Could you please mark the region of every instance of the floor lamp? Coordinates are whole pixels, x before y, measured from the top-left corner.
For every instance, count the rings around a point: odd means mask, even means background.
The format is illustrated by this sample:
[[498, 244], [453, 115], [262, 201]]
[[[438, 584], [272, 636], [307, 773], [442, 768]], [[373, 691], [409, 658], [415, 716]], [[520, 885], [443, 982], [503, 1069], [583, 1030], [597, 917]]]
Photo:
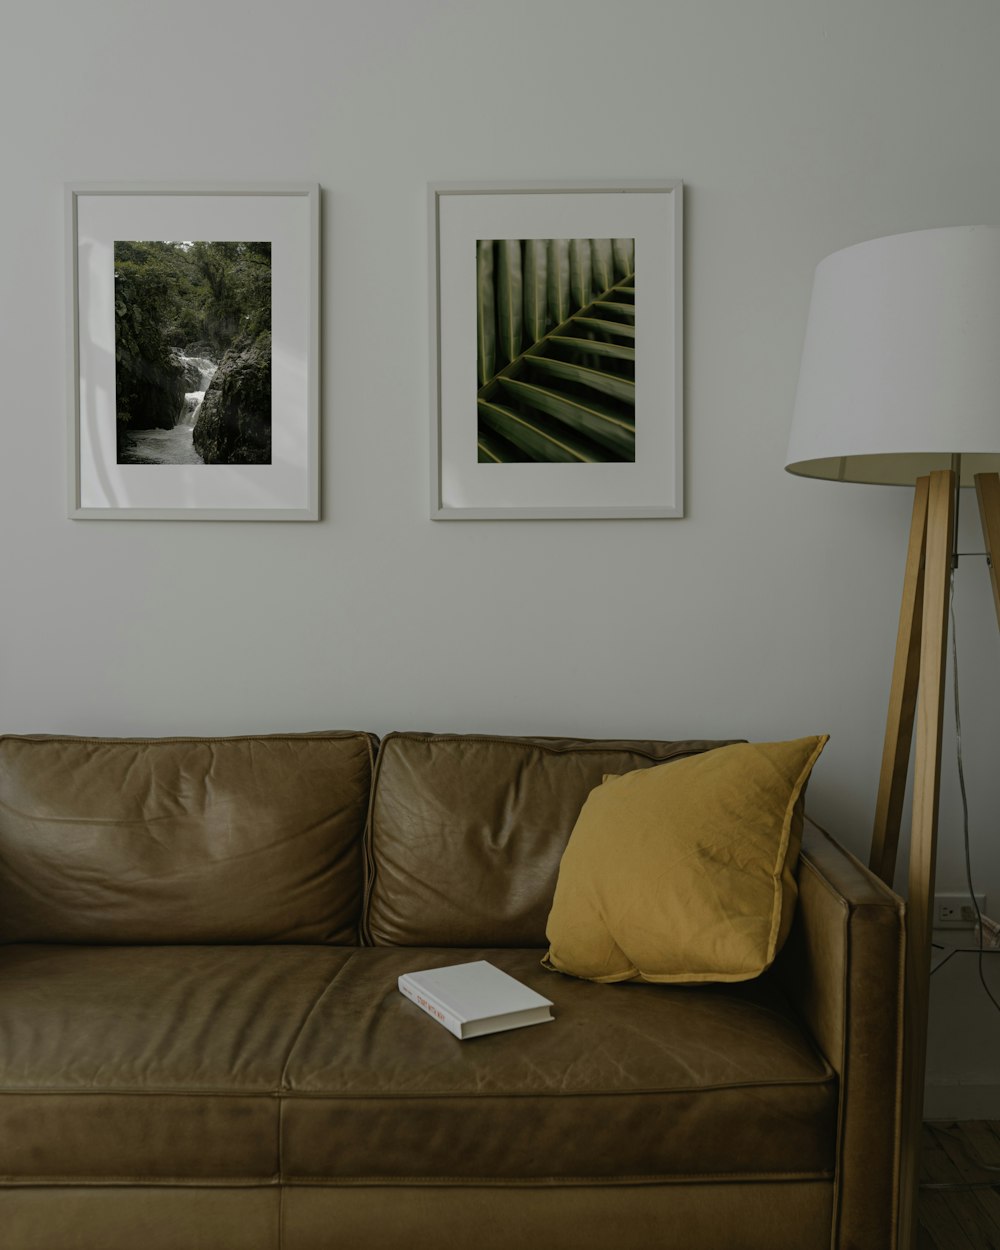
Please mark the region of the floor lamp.
[[908, 767], [916, 722], [908, 900], [899, 1216], [901, 1250], [916, 1246], [917, 1169], [922, 1121], [948, 613], [960, 487], [976, 487], [999, 624], [998, 562], [1000, 546], [1000, 227], [951, 227], [879, 238], [832, 254], [816, 267], [786, 466], [791, 473], [843, 482], [914, 486], [914, 504], [872, 842], [870, 867], [889, 885], [893, 882]]

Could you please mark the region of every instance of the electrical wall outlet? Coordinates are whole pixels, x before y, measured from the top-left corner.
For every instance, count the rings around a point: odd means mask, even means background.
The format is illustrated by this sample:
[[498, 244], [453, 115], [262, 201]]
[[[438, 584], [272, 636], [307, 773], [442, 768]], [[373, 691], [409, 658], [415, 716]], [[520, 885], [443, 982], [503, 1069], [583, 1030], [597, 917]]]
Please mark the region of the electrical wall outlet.
[[[933, 927], [941, 929], [974, 928], [977, 922], [976, 910], [968, 893], [943, 893], [935, 895], [933, 917]], [[985, 913], [986, 903], [986, 895], [978, 892], [975, 897], [981, 913]]]

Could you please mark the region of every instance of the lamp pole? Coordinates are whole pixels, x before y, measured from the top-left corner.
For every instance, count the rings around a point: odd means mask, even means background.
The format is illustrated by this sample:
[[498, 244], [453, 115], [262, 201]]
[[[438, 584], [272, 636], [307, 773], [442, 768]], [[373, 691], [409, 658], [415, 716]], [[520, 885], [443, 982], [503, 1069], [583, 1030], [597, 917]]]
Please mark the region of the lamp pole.
[[[904, 1059], [901, 1101], [899, 1244], [903, 1250], [916, 1246], [919, 1166], [925, 1075], [944, 696], [951, 572], [954, 560], [960, 466], [917, 479], [869, 867], [889, 886], [893, 885], [905, 787], [915, 719], [916, 740], [908, 886], [904, 1011]], [[1000, 477], [996, 473], [976, 474], [975, 482], [997, 616], [1000, 625], [1000, 597], [994, 553], [1000, 554]]]

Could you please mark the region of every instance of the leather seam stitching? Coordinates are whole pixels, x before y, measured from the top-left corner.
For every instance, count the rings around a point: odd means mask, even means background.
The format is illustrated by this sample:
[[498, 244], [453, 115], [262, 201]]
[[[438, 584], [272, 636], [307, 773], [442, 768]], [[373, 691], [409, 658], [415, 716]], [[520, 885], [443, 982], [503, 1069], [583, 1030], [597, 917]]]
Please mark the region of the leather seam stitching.
[[206, 744], [266, 741], [286, 741], [299, 742], [336, 740], [341, 741], [358, 738], [368, 739], [370, 753], [370, 736], [367, 731], [321, 731], [299, 734], [273, 734], [214, 736], [115, 737], [63, 735], [41, 736], [8, 734], [0, 734], [0, 742], [23, 742], [31, 745], [50, 746], [58, 743], [112, 745], [155, 745], [163, 743], [202, 743]]
[[[320, 1089], [294, 1089], [284, 1084], [277, 1088], [257, 1091], [161, 1089], [103, 1089], [7, 1087], [0, 1090], [0, 1100], [7, 1097], [27, 1098], [42, 1097], [99, 1098], [134, 1097], [169, 1098], [244, 1098], [249, 1101], [279, 1099], [357, 1101], [415, 1101], [428, 1099], [469, 1100], [612, 1098], [656, 1096], [694, 1096], [740, 1090], [758, 1090], [796, 1088], [814, 1089], [837, 1084], [837, 1074], [831, 1069], [824, 1074], [800, 1079], [762, 1080], [689, 1086], [583, 1089], [578, 1090], [494, 1091], [429, 1090], [407, 1091]], [[336, 975], [311, 1006], [292, 1044], [285, 1062], [286, 1067], [298, 1038], [325, 994], [336, 983]]]
[[357, 1175], [341, 1177], [319, 1174], [309, 1174], [286, 1179], [283, 1184], [290, 1186], [343, 1188], [354, 1185], [394, 1186], [418, 1185], [499, 1186], [515, 1185], [530, 1187], [555, 1186], [613, 1186], [619, 1184], [663, 1184], [743, 1182], [766, 1179], [794, 1182], [807, 1181], [831, 1181], [834, 1174], [831, 1169], [797, 1172], [777, 1169], [773, 1171], [702, 1173], [686, 1173], [682, 1172], [593, 1176], [589, 1175], [501, 1176], [416, 1175], [402, 1174], [398, 1176]]
[[166, 1186], [174, 1185], [213, 1188], [232, 1187], [241, 1189], [255, 1187], [273, 1187], [281, 1184], [281, 1178], [274, 1174], [266, 1175], [233, 1176], [163, 1175], [137, 1173], [104, 1175], [63, 1173], [50, 1175], [35, 1173], [22, 1176], [14, 1174], [0, 1175], [0, 1188], [38, 1187], [47, 1185], [98, 1186], [110, 1186], [124, 1184], [152, 1184]]
[[599, 1098], [618, 1099], [636, 1097], [697, 1097], [703, 1094], [726, 1093], [733, 1091], [765, 1091], [771, 1089], [810, 1089], [837, 1088], [837, 1075], [832, 1071], [822, 1077], [791, 1080], [757, 1081], [688, 1087], [647, 1087], [628, 1089], [584, 1089], [573, 1091], [458, 1091], [436, 1090], [405, 1092], [374, 1090], [347, 1091], [338, 1089], [332, 1090], [282, 1089], [278, 1095], [285, 1099], [309, 1101], [359, 1102], [382, 1101], [416, 1102], [425, 1100], [466, 1101], [477, 1103], [484, 1100], [535, 1101], [542, 1099], [584, 1099]]
[[[628, 745], [629, 740], [578, 739], [573, 741], [573, 746], [561, 747], [549, 744], [542, 740], [513, 736], [426, 734], [402, 731], [387, 734], [381, 740], [381, 744], [396, 740], [401, 740], [424, 743], [469, 742], [506, 745], [542, 751], [549, 754], [562, 755], [580, 752], [607, 754], [634, 754], [653, 761], [666, 763], [711, 751], [724, 746], [741, 744], [747, 741], [742, 739], [712, 741], [714, 745], [707, 745], [709, 740], [690, 740], [707, 743], [692, 750], [684, 750], [665, 755], [659, 755], [639, 747]], [[682, 747], [690, 745], [686, 740], [680, 740], [670, 746]], [[612, 745], [617, 742], [622, 742], [620, 746]]]

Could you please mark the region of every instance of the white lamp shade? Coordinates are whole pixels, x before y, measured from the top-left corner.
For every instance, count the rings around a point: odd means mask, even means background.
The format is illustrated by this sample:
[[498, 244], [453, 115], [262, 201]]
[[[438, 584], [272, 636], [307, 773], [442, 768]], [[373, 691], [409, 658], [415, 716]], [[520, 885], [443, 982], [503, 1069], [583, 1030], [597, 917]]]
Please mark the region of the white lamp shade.
[[909, 484], [930, 471], [959, 466], [962, 485], [972, 485], [975, 473], [1000, 471], [1000, 227], [966, 226], [917, 231], [873, 240], [831, 254], [816, 269], [786, 464], [787, 471], [806, 476], [855, 482]]

